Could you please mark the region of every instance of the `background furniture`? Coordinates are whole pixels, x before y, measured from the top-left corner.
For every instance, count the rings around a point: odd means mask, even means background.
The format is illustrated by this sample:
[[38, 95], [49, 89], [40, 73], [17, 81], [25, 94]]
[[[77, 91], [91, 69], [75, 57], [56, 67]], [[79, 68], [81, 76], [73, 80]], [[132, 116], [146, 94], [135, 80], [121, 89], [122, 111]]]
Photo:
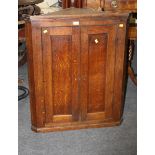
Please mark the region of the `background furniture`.
[[114, 10], [128, 12], [136, 12], [137, 8], [137, 0], [103, 0], [104, 2], [103, 9], [106, 10], [111, 10], [109, 11]]
[[136, 86], [137, 84], [137, 79], [135, 75], [134, 71], [132, 67], [132, 61], [134, 53], [135, 42], [137, 39], [137, 25], [136, 21], [137, 17], [137, 0], [104, 0], [104, 4], [103, 8], [105, 8], [102, 10], [109, 11], [115, 11], [120, 12], [118, 11], [125, 12], [129, 12], [130, 14], [129, 26], [128, 31], [128, 74], [131, 79]]
[[47, 15], [37, 16], [32, 16], [30, 20], [27, 24], [26, 32], [27, 36], [28, 52], [29, 76], [31, 110], [32, 130], [40, 132], [63, 130], [96, 127], [119, 125], [122, 119], [126, 77], [126, 54], [125, 50], [126, 34], [126, 25], [128, 17], [128, 13], [114, 14], [116, 13], [97, 12], [90, 9], [79, 9], [71, 8], [52, 13]]
[[[27, 51], [25, 39], [25, 18], [29, 17], [31, 15], [39, 15], [40, 13], [40, 8], [34, 4], [37, 4], [43, 1], [44, 0], [18, 0], [18, 67], [20, 67], [26, 63], [27, 61]], [[23, 79], [18, 79], [18, 101], [27, 97], [29, 93], [28, 89], [24, 86], [23, 85]]]
[[67, 8], [72, 6], [73, 7], [90, 7], [94, 8], [101, 7], [103, 11], [104, 10], [115, 10], [119, 11], [117, 10], [132, 12], [134, 11], [135, 13], [137, 9], [137, 0], [62, 0], [63, 8]]
[[40, 13], [40, 8], [34, 4], [37, 4], [43, 1], [44, 0], [18, 0], [18, 65], [19, 67], [26, 63], [27, 61], [27, 54], [25, 39], [25, 19], [30, 16], [35, 15], [39, 15]]
[[132, 61], [134, 53], [135, 43], [135, 42], [137, 39], [137, 25], [133, 24], [131, 24], [128, 31], [128, 53], [129, 51], [128, 58], [128, 74], [135, 85], [137, 85], [137, 80], [136, 76], [132, 67]]
[[[71, 5], [71, 0], [63, 0], [63, 8], [67, 8], [72, 6], [74, 7], [85, 8], [87, 7], [92, 8], [98, 10], [108, 11], [121, 12], [126, 12], [130, 13], [130, 17], [133, 18], [137, 18], [137, 0], [73, 0], [73, 2]], [[129, 23], [128, 36], [129, 41], [128, 42], [128, 48], [129, 52], [128, 57], [128, 74], [131, 79], [136, 86], [137, 84], [137, 80], [133, 70], [131, 66], [132, 66], [133, 50], [135, 45], [134, 44], [137, 39], [137, 26], [135, 22], [133, 26], [133, 24]]]

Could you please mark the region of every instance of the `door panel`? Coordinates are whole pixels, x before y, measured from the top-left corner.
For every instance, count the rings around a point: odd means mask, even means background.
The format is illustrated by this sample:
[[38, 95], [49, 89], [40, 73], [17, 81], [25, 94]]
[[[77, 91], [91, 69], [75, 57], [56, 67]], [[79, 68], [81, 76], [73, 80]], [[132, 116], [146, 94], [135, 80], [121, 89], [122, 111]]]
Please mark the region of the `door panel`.
[[88, 66], [89, 70], [88, 72], [88, 76], [89, 82], [88, 80], [89, 85], [88, 92], [88, 113], [90, 113], [104, 111], [105, 108], [103, 102], [104, 104], [105, 96], [105, 77], [106, 63], [106, 59], [107, 41], [107, 35], [106, 33], [104, 34], [92, 34], [88, 35]]
[[67, 36], [51, 36], [51, 44], [52, 50], [51, 48], [52, 54], [52, 67], [53, 87], [52, 85], [53, 93], [53, 115], [60, 115], [71, 114], [71, 106], [72, 108], [71, 101], [71, 83], [72, 79], [71, 72], [71, 58], [70, 54], [71, 50], [71, 46], [68, 44], [71, 43], [71, 36], [69, 35], [65, 35]]
[[113, 86], [114, 78], [114, 74], [115, 52], [115, 41], [116, 31], [115, 26], [92, 26], [84, 27], [84, 25], [81, 29], [81, 42], [82, 40], [81, 46], [82, 44], [81, 50], [82, 48], [81, 55], [81, 95], [80, 100], [82, 108], [81, 109], [81, 115], [82, 113], [81, 119], [84, 120], [103, 120], [108, 119], [112, 117]]
[[42, 34], [43, 48], [44, 75], [45, 91], [45, 102], [46, 114], [45, 123], [49, 123], [53, 122], [57, 123], [77, 121], [79, 117], [79, 103], [78, 99], [79, 83], [78, 81], [79, 77], [79, 55], [79, 28], [73, 27], [75, 28], [69, 27], [55, 27], [51, 28], [43, 28], [43, 32], [48, 32]]

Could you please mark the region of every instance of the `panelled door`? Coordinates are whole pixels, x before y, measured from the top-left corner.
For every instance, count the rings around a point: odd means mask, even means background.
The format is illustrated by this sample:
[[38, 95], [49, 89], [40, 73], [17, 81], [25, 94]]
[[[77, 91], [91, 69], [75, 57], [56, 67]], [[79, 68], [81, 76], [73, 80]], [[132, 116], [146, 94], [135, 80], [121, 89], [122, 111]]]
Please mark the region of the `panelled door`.
[[45, 101], [45, 125], [49, 123], [68, 123], [80, 120], [79, 119], [79, 112], [80, 108], [79, 103], [79, 84], [80, 68], [79, 64], [80, 58], [80, 33], [78, 27], [50, 27], [48, 28], [42, 28], [42, 32], [43, 54], [43, 59], [44, 79]]
[[105, 121], [106, 119], [110, 119], [112, 116], [113, 91], [114, 79], [115, 57], [115, 47], [116, 27], [114, 26], [82, 26], [81, 29], [81, 83], [80, 93], [81, 113], [81, 120], [84, 121]]

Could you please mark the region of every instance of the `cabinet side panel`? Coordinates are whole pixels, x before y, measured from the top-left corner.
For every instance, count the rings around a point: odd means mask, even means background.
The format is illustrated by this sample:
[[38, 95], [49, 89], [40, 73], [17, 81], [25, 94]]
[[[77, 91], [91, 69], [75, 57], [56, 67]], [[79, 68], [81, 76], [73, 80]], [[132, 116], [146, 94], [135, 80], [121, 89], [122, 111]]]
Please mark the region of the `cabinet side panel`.
[[82, 42], [81, 47], [82, 45], [81, 58], [81, 97], [80, 95], [82, 110], [81, 108], [82, 116], [82, 120], [98, 120], [105, 121], [103, 120], [112, 118], [112, 112], [113, 96], [114, 78], [115, 56], [115, 40], [116, 30], [115, 26], [92, 26], [88, 27], [82, 27], [81, 31], [82, 33]]
[[53, 85], [53, 101], [54, 105], [53, 110], [53, 115], [59, 115], [59, 114], [63, 115], [67, 114], [71, 114], [72, 105], [70, 104], [72, 103], [71, 98], [71, 85], [72, 81], [71, 76], [71, 43], [72, 37], [67, 35], [63, 35], [65, 36], [51, 36], [52, 54], [52, 61], [53, 65], [52, 69]]
[[116, 52], [115, 48], [116, 49], [115, 45], [116, 37], [116, 32], [117, 28], [115, 25], [113, 26], [109, 29], [108, 36], [107, 54], [106, 71], [106, 86], [105, 99], [106, 103], [105, 105], [106, 113], [106, 117], [108, 118], [112, 118], [113, 104], [114, 88], [114, 81], [115, 65], [115, 57]]
[[34, 76], [33, 71], [34, 73], [33, 62], [33, 58], [32, 53], [33, 55], [32, 42], [32, 34], [31, 23], [27, 21], [25, 27], [26, 25], [25, 30], [26, 39], [27, 55], [28, 69], [28, 73], [29, 89], [30, 102], [31, 118], [31, 122], [33, 126], [35, 126], [37, 122], [36, 121], [36, 105], [35, 101], [34, 88]]
[[32, 23], [32, 44], [33, 52], [31, 56], [33, 59], [33, 74], [34, 82], [34, 93], [36, 113], [36, 123], [37, 121], [36, 127], [43, 127], [44, 125], [44, 117], [45, 119], [44, 113], [45, 109], [44, 108], [44, 94], [43, 77], [43, 68], [42, 63], [43, 65], [42, 58], [42, 51], [41, 34], [41, 28], [36, 25], [34, 24], [36, 23]]
[[126, 43], [126, 27], [126, 23], [124, 23], [124, 27], [122, 28], [118, 28], [117, 34], [116, 49], [116, 54], [115, 71], [115, 78], [114, 91], [114, 95], [113, 112], [113, 117], [116, 121], [121, 119], [123, 105], [125, 92], [126, 75], [127, 65], [127, 52], [125, 47]]

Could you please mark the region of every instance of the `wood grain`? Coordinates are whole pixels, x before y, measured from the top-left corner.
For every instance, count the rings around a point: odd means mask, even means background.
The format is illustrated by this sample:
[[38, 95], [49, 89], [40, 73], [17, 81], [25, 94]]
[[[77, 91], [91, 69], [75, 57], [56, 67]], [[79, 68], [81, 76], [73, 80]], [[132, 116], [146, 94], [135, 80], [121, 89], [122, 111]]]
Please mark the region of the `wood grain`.
[[[122, 34], [126, 34], [126, 26], [122, 27], [124, 28], [119, 28], [119, 26], [117, 31], [116, 48], [116, 52], [115, 69], [115, 81], [118, 81], [114, 83], [114, 95], [113, 112], [113, 116], [114, 120], [120, 120], [122, 116], [123, 111], [123, 107], [125, 96], [125, 91], [127, 72], [127, 49], [126, 51], [127, 46], [125, 46], [127, 41], [126, 35], [122, 35]], [[122, 91], [117, 91], [120, 90]], [[125, 26], [125, 23], [124, 24]]]
[[[112, 117], [113, 92], [114, 74], [115, 52], [115, 35], [116, 31], [114, 26], [90, 26], [88, 27], [83, 27], [81, 28], [82, 32], [82, 37], [81, 66], [81, 72], [82, 76], [81, 85], [81, 100], [80, 100], [82, 108], [82, 120], [87, 120], [87, 117], [89, 117], [90, 113], [96, 113], [96, 118], [94, 117], [95, 120], [97, 117], [98, 112], [100, 116], [100, 112], [105, 112], [105, 119]], [[98, 41], [97, 45], [95, 42], [96, 38]], [[101, 119], [104, 120], [104, 117]]]
[[[97, 112], [104, 111], [105, 107], [104, 108], [105, 102], [105, 86], [106, 68], [106, 61], [107, 43], [107, 35], [106, 33], [104, 34], [97, 34], [89, 35], [89, 43], [88, 48], [89, 54], [88, 58], [89, 60], [88, 65], [89, 71], [88, 75], [89, 79], [88, 79], [89, 86], [88, 93], [89, 98], [88, 103], [89, 101], [88, 108], [88, 113], [93, 112]], [[95, 40], [99, 42], [97, 44], [95, 41]]]
[[[82, 16], [70, 16], [74, 9], [72, 8], [68, 16], [55, 20], [55, 17], [46, 15], [44, 19], [42, 16], [34, 17], [27, 25], [27, 38], [28, 52], [29, 76], [31, 111], [32, 130], [39, 132], [57, 131], [75, 129], [94, 127], [99, 127], [116, 125], [121, 124], [125, 91], [126, 67], [126, 52], [125, 48], [126, 38], [126, 26], [128, 15], [126, 14], [122, 15], [116, 14], [102, 14], [95, 13], [95, 16], [90, 15], [88, 10], [82, 11]], [[79, 23], [79, 25], [72, 25], [75, 21]], [[123, 27], [119, 27], [120, 23]]]
[[[79, 119], [79, 110], [78, 112], [79, 107], [78, 96], [77, 94], [79, 90], [79, 85], [78, 81], [79, 75], [79, 68], [78, 70], [79, 61], [78, 57], [79, 53], [79, 45], [78, 47], [79, 39], [79, 29], [68, 27], [64, 27], [58, 28], [54, 27], [52, 28], [44, 28], [42, 31], [45, 29], [49, 32], [47, 34], [43, 34], [43, 46], [44, 58], [43, 56], [44, 64], [44, 80], [45, 84], [46, 114], [46, 123], [52, 122], [63, 122], [64, 118], [69, 121], [74, 121], [78, 119]], [[72, 120], [71, 118], [72, 115]]]
[[54, 115], [63, 114], [71, 114], [72, 105], [71, 104], [71, 84], [72, 80], [71, 73], [71, 36], [67, 36], [60, 35], [62, 36], [52, 36], [51, 39], [51, 44], [52, 50], [51, 48], [52, 56], [52, 73], [53, 81], [52, 79], [53, 84], [52, 88], [53, 92], [53, 113]]
[[[44, 103], [44, 94], [43, 75], [42, 56], [41, 37], [41, 29], [37, 27], [34, 26], [30, 27], [32, 26], [28, 23], [27, 22], [26, 29], [27, 33], [26, 34], [26, 40], [28, 48], [28, 71], [29, 79], [30, 93], [31, 111], [31, 118], [32, 124], [36, 126], [37, 127], [43, 127], [44, 125], [44, 116], [45, 112]], [[31, 23], [32, 25], [34, 24], [32, 23]]]

